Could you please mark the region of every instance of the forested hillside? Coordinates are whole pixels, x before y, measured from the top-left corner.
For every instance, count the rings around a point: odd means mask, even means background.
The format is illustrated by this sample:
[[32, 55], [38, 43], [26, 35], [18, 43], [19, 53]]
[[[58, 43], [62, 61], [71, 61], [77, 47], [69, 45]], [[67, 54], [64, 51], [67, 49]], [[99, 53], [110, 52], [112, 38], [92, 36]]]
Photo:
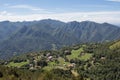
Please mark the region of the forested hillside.
[[114, 42], [96, 43], [89, 43], [71, 46], [72, 47], [65, 47], [59, 50], [54, 51], [52, 50], [43, 51], [39, 52], [34, 52], [23, 54], [25, 55], [16, 56], [7, 61], [1, 60], [0, 63], [1, 64], [0, 69], [0, 80], [7, 80], [5, 79], [14, 80], [119, 80], [120, 78], [120, 46], [118, 46], [120, 41], [112, 41]]

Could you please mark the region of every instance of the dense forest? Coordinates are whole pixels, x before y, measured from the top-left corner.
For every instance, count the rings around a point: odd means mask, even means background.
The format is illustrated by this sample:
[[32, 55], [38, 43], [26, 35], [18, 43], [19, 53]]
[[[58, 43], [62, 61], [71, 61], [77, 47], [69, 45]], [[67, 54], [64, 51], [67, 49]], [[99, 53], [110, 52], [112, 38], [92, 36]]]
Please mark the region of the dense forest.
[[87, 43], [76, 45], [69, 47], [64, 47], [59, 50], [51, 50], [36, 52], [27, 53], [22, 55], [16, 56], [15, 56], [9, 60], [0, 60], [0, 80], [120, 80], [120, 41], [111, 41], [113, 42], [97, 43]]

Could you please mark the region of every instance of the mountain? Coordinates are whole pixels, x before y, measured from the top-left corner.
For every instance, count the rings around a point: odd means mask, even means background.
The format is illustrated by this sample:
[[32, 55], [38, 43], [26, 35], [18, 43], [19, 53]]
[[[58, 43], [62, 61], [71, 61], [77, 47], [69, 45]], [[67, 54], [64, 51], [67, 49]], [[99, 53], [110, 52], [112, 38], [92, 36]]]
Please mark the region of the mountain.
[[[15, 32], [5, 40], [1, 43], [0, 44], [0, 54], [2, 58], [8, 56], [13, 56], [14, 53], [18, 54], [20, 53], [24, 53], [34, 51], [45, 50], [54, 49], [58, 49], [62, 47], [63, 46], [67, 46], [76, 44], [80, 43], [91, 42], [99, 42], [115, 40], [120, 38], [120, 27], [118, 27], [114, 25], [108, 23], [104, 23], [102, 24], [89, 21], [85, 21], [81, 22], [74, 21], [66, 23], [60, 21], [48, 19], [44, 20], [29, 22], [23, 22], [17, 23], [16, 22], [17, 26], [22, 26], [17, 30], [13, 30], [17, 32]], [[9, 23], [13, 24], [12, 22]], [[13, 27], [12, 25], [11, 28]]]
[[[0, 42], [1, 42], [7, 39], [12, 35], [14, 34], [20, 29], [26, 25], [27, 26], [31, 25], [31, 22], [14, 22], [6, 21], [2, 21], [4, 22], [0, 22]], [[33, 21], [32, 24], [34, 23]]]
[[2, 21], [4, 22], [0, 22], [0, 42], [1, 42], [6, 39], [11, 35], [15, 32], [13, 31], [16, 31], [18, 28], [19, 27], [14, 24], [16, 23], [12, 23], [8, 21]]

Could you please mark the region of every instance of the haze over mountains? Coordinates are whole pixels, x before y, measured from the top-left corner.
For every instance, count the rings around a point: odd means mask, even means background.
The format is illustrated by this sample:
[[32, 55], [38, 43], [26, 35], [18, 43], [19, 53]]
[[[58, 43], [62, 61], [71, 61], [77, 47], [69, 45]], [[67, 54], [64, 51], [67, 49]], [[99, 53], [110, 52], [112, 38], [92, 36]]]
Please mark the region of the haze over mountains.
[[22, 53], [34, 51], [46, 50], [53, 49], [58, 49], [64, 46], [72, 45], [81, 43], [90, 42], [99, 42], [115, 40], [120, 38], [120, 27], [108, 23], [104, 23], [102, 24], [89, 21], [78, 22], [76, 21], [65, 23], [60, 21], [48, 19], [45, 20], [38, 21], [24, 22], [10, 22], [8, 21], [0, 22], [0, 56], [1, 58], [5, 58], [9, 56], [9, 57], [14, 55], [12, 54], [17, 54]]

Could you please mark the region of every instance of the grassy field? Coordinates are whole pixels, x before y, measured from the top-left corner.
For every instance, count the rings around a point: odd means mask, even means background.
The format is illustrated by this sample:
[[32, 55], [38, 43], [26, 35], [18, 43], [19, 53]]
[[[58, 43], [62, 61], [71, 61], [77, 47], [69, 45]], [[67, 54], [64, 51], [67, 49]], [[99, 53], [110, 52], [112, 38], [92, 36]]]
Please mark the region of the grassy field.
[[83, 53], [83, 48], [79, 48], [78, 50], [72, 50], [72, 54], [71, 55], [67, 55], [67, 57], [70, 61], [70, 59], [75, 59], [75, 58], [86, 61], [86, 60], [91, 59], [89, 58], [93, 55], [92, 54], [86, 53], [82, 56], [79, 56], [82, 51]]
[[52, 69], [58, 68], [65, 69], [64, 66], [65, 63], [67, 65], [71, 63], [67, 62], [65, 62], [64, 58], [60, 57], [58, 59], [59, 63], [58, 64], [53, 61], [54, 62], [48, 62], [48, 66], [47, 66], [42, 69], [49, 71]]
[[67, 55], [67, 57], [70, 61], [70, 59], [81, 58], [79, 56], [80, 54], [83, 50], [83, 48], [79, 48], [78, 50], [72, 50], [71, 54], [72, 53], [71, 55]]
[[109, 47], [112, 51], [113, 50], [120, 48], [120, 41], [119, 41], [115, 43]]
[[63, 66], [61, 65], [65, 64], [67, 65], [71, 63], [68, 62], [64, 62], [66, 61], [64, 59], [60, 57], [59, 59], [58, 57], [59, 65]]
[[81, 59], [79, 60], [84, 60], [85, 61], [91, 58], [92, 56], [92, 54], [87, 53], [79, 58]]
[[23, 62], [17, 63], [11, 62], [6, 66], [11, 67], [20, 67], [24, 65], [29, 64], [29, 61], [25, 61], [27, 62]]

